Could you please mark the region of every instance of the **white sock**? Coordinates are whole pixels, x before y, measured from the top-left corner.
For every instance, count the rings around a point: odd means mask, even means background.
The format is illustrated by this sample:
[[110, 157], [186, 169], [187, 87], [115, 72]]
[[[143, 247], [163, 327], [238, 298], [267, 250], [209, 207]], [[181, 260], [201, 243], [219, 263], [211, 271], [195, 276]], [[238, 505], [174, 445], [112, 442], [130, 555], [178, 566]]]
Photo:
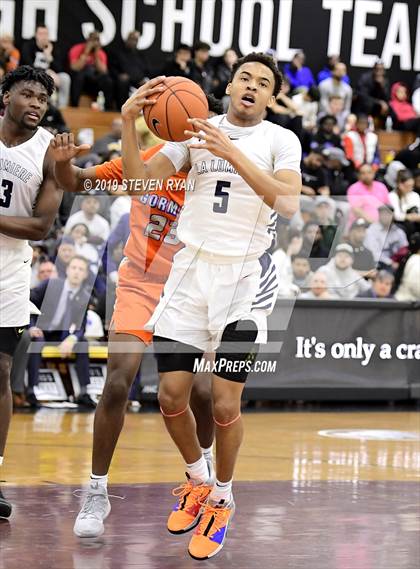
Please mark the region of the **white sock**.
[[2, 456], [0, 456], [0, 467], [3, 463], [4, 457]]
[[203, 455], [194, 463], [190, 464], [186, 464], [187, 474], [193, 479], [199, 483], [202, 483], [207, 481], [209, 477], [209, 472], [207, 463]]
[[228, 503], [232, 500], [232, 480], [225, 482], [221, 482], [216, 479], [216, 482], [211, 492], [209, 497], [211, 501], [217, 503], [224, 499], [226, 505]]
[[91, 483], [92, 482], [97, 482], [99, 486], [107, 487], [108, 477], [108, 475], [96, 475], [92, 473], [90, 476]]
[[200, 447], [203, 455], [206, 460], [208, 461], [212, 461], [213, 459], [213, 443], [210, 447], [206, 448]]

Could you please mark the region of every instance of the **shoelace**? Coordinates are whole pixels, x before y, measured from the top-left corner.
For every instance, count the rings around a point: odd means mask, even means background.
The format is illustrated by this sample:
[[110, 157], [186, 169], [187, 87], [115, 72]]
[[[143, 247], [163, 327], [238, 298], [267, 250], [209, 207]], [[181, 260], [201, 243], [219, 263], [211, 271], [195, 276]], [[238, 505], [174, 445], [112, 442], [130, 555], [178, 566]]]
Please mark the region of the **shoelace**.
[[172, 492], [173, 495], [179, 499], [179, 504], [181, 504], [182, 499], [186, 498], [184, 506], [184, 509], [190, 497], [196, 500], [200, 496], [205, 488], [204, 484], [195, 485], [189, 479], [187, 482], [174, 489]]
[[226, 507], [219, 507], [213, 506], [207, 502], [200, 502], [200, 504], [204, 509], [200, 522], [196, 531], [196, 533], [204, 535], [204, 531], [205, 532], [210, 522], [212, 517], [214, 517], [212, 525], [207, 535], [209, 537], [218, 532], [221, 528], [225, 526], [230, 513], [231, 509]]
[[98, 518], [98, 513], [103, 514], [106, 509], [104, 502], [101, 502], [101, 498], [103, 501], [106, 497], [111, 498], [115, 498], [123, 500], [125, 499], [125, 496], [121, 496], [109, 494], [101, 493], [95, 494], [87, 490], [74, 490], [73, 495], [79, 497], [86, 496], [86, 499], [79, 514], [82, 519], [85, 519], [89, 517]]

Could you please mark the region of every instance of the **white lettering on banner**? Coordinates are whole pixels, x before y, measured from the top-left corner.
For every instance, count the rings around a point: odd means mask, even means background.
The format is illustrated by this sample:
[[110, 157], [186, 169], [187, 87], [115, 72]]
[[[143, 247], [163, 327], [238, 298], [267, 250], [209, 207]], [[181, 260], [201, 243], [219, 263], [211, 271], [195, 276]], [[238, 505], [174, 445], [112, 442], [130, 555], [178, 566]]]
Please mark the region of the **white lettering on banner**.
[[194, 32], [195, 12], [196, 2], [186, 2], [184, 1], [182, 9], [176, 9], [176, 0], [165, 0], [163, 3], [162, 28], [162, 38], [161, 47], [162, 51], [171, 52], [174, 50], [175, 33], [175, 24], [181, 24], [181, 42], [189, 45], [193, 45]]
[[[137, 43], [137, 49], [147, 49], [151, 47], [156, 37], [156, 24], [151, 22], [143, 22], [139, 28], [135, 25], [136, 19], [136, 3], [132, 0], [123, 0], [122, 6], [121, 27], [121, 36], [124, 41], [127, 38], [128, 34], [135, 29], [140, 29], [141, 33], [140, 37]], [[157, 6], [157, 0], [143, 0], [143, 4], [150, 6]]]
[[376, 39], [377, 33], [377, 28], [366, 24], [367, 14], [381, 14], [383, 5], [382, 1], [378, 0], [355, 0], [353, 27], [352, 39], [351, 58], [350, 65], [358, 67], [372, 67], [379, 54], [364, 54], [364, 45], [366, 40], [372, 40]]
[[411, 46], [410, 35], [409, 12], [407, 3], [396, 2], [393, 6], [384, 44], [382, 55], [382, 59], [386, 67], [391, 67], [393, 57], [399, 57], [401, 70], [411, 70]]
[[201, 8], [200, 39], [211, 45], [211, 55], [216, 57], [223, 55], [224, 51], [232, 46], [233, 40], [234, 21], [235, 11], [235, 3], [230, 0], [222, 0], [221, 7], [219, 41], [214, 43], [213, 38], [215, 23], [215, 8], [216, 0], [203, 0]]
[[420, 8], [419, 6], [418, 11], [417, 24], [416, 31], [415, 52], [413, 66], [413, 70], [416, 71], [420, 71]]
[[300, 48], [290, 48], [290, 33], [292, 21], [293, 0], [280, 0], [278, 25], [277, 34], [277, 43], [276, 50], [278, 59], [282, 61], [290, 61]]
[[[341, 359], [360, 360], [360, 365], [365, 366], [369, 364], [376, 347], [376, 344], [364, 342], [363, 337], [357, 337], [355, 342], [335, 342], [330, 349], [330, 354], [333, 359]], [[316, 337], [306, 338], [302, 336], [296, 336], [296, 349], [295, 358], [300, 359], [312, 359], [312, 349], [315, 348], [315, 358], [322, 359], [326, 357], [327, 353], [324, 342], [318, 342]], [[400, 360], [420, 360], [420, 344], [407, 344], [403, 343], [395, 347], [395, 357]], [[379, 354], [379, 358], [383, 360], [392, 359], [392, 347], [388, 342], [378, 346]]]
[[[102, 31], [100, 35], [101, 46], [105, 46], [112, 42], [115, 36], [116, 30], [116, 23], [113, 14], [101, 0], [85, 0], [91, 11], [95, 14], [102, 24]], [[82, 25], [82, 30], [83, 36], [87, 39], [90, 33], [98, 27], [91, 22], [84, 22]]]
[[331, 10], [327, 54], [328, 56], [340, 54], [341, 52], [341, 46], [343, 23], [343, 15], [345, 11], [351, 12], [353, 8], [353, 0], [342, 0], [338, 2], [335, 0], [323, 0], [322, 6], [324, 10]]
[[37, 12], [41, 10], [44, 14], [44, 22], [49, 31], [49, 37], [51, 41], [56, 41], [57, 37], [59, 6], [59, 2], [51, 2], [51, 0], [25, 0], [23, 5], [22, 28], [22, 39], [31, 39], [35, 34], [35, 30], [37, 18]]
[[0, 4], [0, 17], [2, 34], [8, 34], [14, 36], [15, 7], [15, 0], [3, 0]]
[[[242, 7], [240, 19], [239, 42], [239, 48], [241, 52], [245, 54], [253, 51], [260, 52], [264, 52], [271, 47], [271, 35], [273, 19], [274, 6], [272, 2], [257, 0], [248, 0], [242, 3]], [[260, 12], [259, 25], [257, 34], [258, 40], [257, 44], [253, 45], [252, 40], [254, 25], [255, 8], [258, 4], [260, 7]]]

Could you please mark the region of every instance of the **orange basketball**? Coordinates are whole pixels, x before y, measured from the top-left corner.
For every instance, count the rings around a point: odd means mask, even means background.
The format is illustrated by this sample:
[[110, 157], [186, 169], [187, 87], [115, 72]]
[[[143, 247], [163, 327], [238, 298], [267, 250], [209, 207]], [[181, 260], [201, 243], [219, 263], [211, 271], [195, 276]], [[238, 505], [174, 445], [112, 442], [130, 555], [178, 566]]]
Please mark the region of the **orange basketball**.
[[184, 134], [184, 129], [192, 130], [192, 125], [186, 121], [190, 118], [195, 118], [208, 119], [208, 104], [206, 96], [200, 86], [187, 78], [181, 77], [168, 77], [163, 81], [166, 88], [162, 93], [157, 95], [156, 103], [152, 105], [144, 107], [144, 115], [145, 121], [149, 129], [159, 138], [169, 141], [183, 141], [190, 138]]

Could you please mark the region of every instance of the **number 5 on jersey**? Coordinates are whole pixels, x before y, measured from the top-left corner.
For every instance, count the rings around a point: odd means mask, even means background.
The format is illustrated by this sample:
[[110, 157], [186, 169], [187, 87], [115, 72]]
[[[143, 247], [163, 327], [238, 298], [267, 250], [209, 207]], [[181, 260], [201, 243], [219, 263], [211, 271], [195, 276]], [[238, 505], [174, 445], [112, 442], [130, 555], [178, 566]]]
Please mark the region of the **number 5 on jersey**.
[[230, 188], [232, 182], [222, 181], [217, 181], [216, 186], [215, 193], [215, 197], [223, 198], [221, 202], [213, 204], [213, 211], [216, 213], [226, 213], [228, 207], [229, 193], [222, 188]]

